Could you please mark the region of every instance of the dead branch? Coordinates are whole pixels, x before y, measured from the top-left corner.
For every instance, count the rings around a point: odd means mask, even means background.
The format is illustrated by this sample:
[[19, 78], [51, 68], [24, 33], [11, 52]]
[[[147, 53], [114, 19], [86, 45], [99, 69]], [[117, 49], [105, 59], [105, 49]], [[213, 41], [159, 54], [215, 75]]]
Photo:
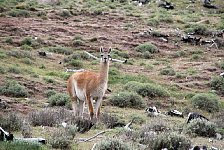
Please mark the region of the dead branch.
[[102, 131], [98, 133], [93, 136], [86, 139], [81, 138], [83, 139], [78, 139], [82, 141], [79, 142], [87, 142], [95, 138], [100, 135], [105, 133], [106, 132], [110, 130], [105, 130], [103, 131]]
[[91, 150], [94, 150], [95, 146], [96, 148], [96, 144], [95, 142]]
[[[112, 59], [110, 60], [113, 62], [118, 62], [123, 63], [127, 63], [127, 59], [123, 61], [124, 60]], [[88, 56], [97, 60], [99, 59], [99, 58], [86, 51], [83, 51], [88, 55], [90, 55]]]
[[99, 59], [97, 57], [93, 55], [86, 51], [83, 51], [92, 58], [97, 59]]
[[65, 73], [66, 72], [81, 72], [85, 71], [85, 69], [81, 69], [77, 70], [73, 69], [66, 69]]
[[133, 120], [131, 120], [124, 128], [130, 131], [131, 131], [131, 128], [130, 127], [133, 122]]

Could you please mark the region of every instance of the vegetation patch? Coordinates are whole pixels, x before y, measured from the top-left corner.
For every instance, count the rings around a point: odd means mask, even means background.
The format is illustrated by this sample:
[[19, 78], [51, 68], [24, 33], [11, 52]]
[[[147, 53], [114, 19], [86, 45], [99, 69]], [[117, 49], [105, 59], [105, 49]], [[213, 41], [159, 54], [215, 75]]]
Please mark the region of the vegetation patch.
[[0, 94], [3, 95], [15, 97], [26, 97], [28, 96], [28, 92], [25, 87], [19, 84], [18, 82], [14, 81], [7, 81], [5, 85], [4, 86], [0, 86]]
[[185, 32], [188, 33], [194, 33], [200, 35], [206, 35], [204, 36], [209, 35], [209, 32], [206, 26], [202, 24], [189, 24], [191, 25], [187, 25], [186, 28]]
[[9, 50], [11, 51], [7, 52], [7, 55], [17, 58], [27, 58], [34, 59], [31, 53], [26, 51], [18, 50]]
[[143, 43], [145, 44], [141, 44], [134, 49], [138, 52], [145, 53], [143, 52], [148, 52], [152, 54], [154, 53], [158, 53], [159, 52], [158, 48], [154, 45], [150, 43]]
[[12, 10], [8, 12], [7, 11], [7, 15], [14, 17], [26, 17], [24, 18], [30, 17], [30, 15], [29, 11], [25, 10], [18, 9], [14, 9]]
[[172, 67], [169, 66], [160, 70], [160, 74], [163, 75], [174, 76], [176, 73]]
[[159, 135], [153, 140], [153, 144], [148, 146], [150, 147], [154, 150], [160, 150], [164, 148], [176, 150], [180, 149], [182, 150], [186, 150], [190, 149], [191, 143], [189, 139], [188, 139], [184, 136], [180, 134], [174, 133], [163, 133]]
[[119, 139], [115, 139], [109, 138], [111, 139], [105, 139], [97, 143], [94, 149], [92, 150], [104, 150], [108, 149], [119, 150], [129, 150], [131, 149], [129, 145], [128, 144], [123, 142], [123, 141]]
[[219, 98], [215, 95], [214, 94], [200, 93], [201, 94], [197, 94], [191, 98], [191, 102], [194, 107], [199, 109], [204, 110], [208, 112], [215, 112], [219, 111]]
[[104, 123], [107, 128], [112, 128], [110, 129], [117, 127], [121, 127], [125, 126], [125, 121], [121, 119], [117, 116], [112, 114], [112, 115], [108, 113], [103, 113], [103, 115], [102, 115], [100, 120]]
[[218, 77], [213, 77], [210, 83], [210, 85], [212, 89], [218, 91], [216, 92], [224, 96], [224, 78], [220, 76], [216, 76]]
[[199, 136], [210, 137], [214, 137], [216, 134], [216, 125], [213, 123], [203, 119], [195, 119], [193, 120], [185, 126], [183, 132], [186, 134], [188, 134], [192, 136]]
[[73, 52], [70, 48], [58, 46], [54, 47], [51, 47], [47, 48], [48, 51], [60, 54], [69, 55], [73, 53]]
[[18, 142], [0, 142], [0, 149], [3, 150], [45, 150], [45, 148], [43, 148], [40, 144], [36, 143], [22, 142], [16, 141]]
[[141, 96], [140, 97], [137, 93], [129, 92], [121, 92], [117, 93], [111, 96], [110, 99], [111, 104], [115, 106], [122, 107], [122, 108], [125, 107], [136, 108], [138, 109], [143, 108], [145, 107], [145, 103]]
[[21, 130], [22, 124], [22, 120], [23, 122], [22, 118], [15, 113], [11, 112], [13, 113], [10, 113], [6, 115], [1, 114], [0, 117], [0, 128], [1, 126], [4, 130], [9, 131], [17, 131]]
[[70, 101], [69, 100], [69, 96], [66, 94], [60, 93], [56, 93], [58, 94], [55, 94], [49, 97], [48, 101], [51, 107], [52, 106], [63, 106], [68, 105]]

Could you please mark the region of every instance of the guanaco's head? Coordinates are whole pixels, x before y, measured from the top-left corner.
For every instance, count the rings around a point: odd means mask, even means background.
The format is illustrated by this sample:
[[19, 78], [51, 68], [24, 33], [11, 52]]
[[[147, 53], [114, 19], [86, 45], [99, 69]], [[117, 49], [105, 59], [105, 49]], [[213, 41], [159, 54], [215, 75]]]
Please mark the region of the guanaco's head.
[[105, 63], [109, 62], [110, 59], [111, 61], [110, 51], [111, 53], [112, 48], [110, 48], [107, 50], [108, 49], [103, 49], [103, 47], [100, 48], [101, 57], [101, 61]]

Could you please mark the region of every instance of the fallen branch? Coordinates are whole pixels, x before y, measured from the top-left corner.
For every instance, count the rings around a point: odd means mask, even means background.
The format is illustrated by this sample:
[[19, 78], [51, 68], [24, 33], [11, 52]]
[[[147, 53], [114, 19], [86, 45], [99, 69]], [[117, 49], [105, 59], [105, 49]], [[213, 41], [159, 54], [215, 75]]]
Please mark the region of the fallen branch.
[[[127, 63], [127, 59], [123, 61], [124, 60], [112, 59], [110, 60], [113, 62], [118, 62], [123, 63]], [[98, 60], [99, 58], [86, 51], [83, 51], [92, 58]]]
[[132, 130], [130, 127], [133, 122], [133, 120], [131, 120], [124, 128], [130, 131]]
[[86, 139], [82, 139], [84, 138], [80, 139], [81, 141], [79, 142], [87, 142], [93, 139], [102, 134], [103, 134], [109, 130], [105, 130], [103, 131], [102, 131], [98, 133], [93, 136]]
[[86, 54], [95, 59], [99, 59], [97, 57], [93, 55], [86, 51], [84, 51]]
[[96, 144], [95, 142], [91, 150], [94, 150], [95, 146], [96, 148]]
[[65, 73], [66, 72], [82, 72], [86, 70], [83, 69], [76, 70], [74, 69], [66, 69]]

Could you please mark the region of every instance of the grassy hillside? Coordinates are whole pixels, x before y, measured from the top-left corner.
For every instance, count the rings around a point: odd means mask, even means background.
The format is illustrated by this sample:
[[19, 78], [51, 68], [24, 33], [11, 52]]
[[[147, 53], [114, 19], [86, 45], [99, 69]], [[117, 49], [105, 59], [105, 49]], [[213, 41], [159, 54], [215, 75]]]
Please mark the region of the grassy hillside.
[[[43, 147], [34, 145], [32, 149], [54, 149], [58, 147], [84, 150], [93, 148], [94, 143], [101, 141], [106, 146], [111, 146], [109, 140], [122, 149], [142, 149], [146, 148], [159, 149], [161, 139], [168, 137], [174, 138], [181, 141], [186, 149], [190, 145], [205, 145], [209, 147], [213, 146], [224, 150], [223, 140], [210, 138], [214, 142], [209, 142], [209, 137], [192, 129], [190, 125], [186, 125], [187, 114], [193, 111], [201, 113], [211, 120], [212, 124], [198, 122], [202, 128], [207, 129], [205, 133], [219, 133], [224, 135], [223, 117], [224, 103], [224, 78], [218, 75], [224, 71], [224, 47], [223, 32], [220, 37], [216, 33], [224, 29], [224, 4], [222, 0], [217, 0], [213, 2], [220, 9], [208, 9], [203, 7], [201, 2], [197, 1], [193, 2], [181, 0], [170, 0], [175, 6], [175, 10], [168, 10], [157, 7], [155, 1], [145, 5], [139, 6], [130, 0], [74, 0], [47, 1], [26, 0], [0, 0], [0, 126], [5, 127], [8, 131], [12, 131], [18, 137], [22, 137], [22, 133], [28, 128], [32, 128], [32, 137], [42, 137], [48, 139], [48, 144]], [[92, 127], [90, 131], [83, 133], [78, 133], [71, 120], [69, 129], [63, 129], [61, 123], [67, 119], [72, 120], [72, 112], [69, 98], [66, 91], [67, 78], [72, 74], [65, 69], [83, 69], [99, 72], [99, 62], [89, 57], [82, 51], [87, 51], [98, 57], [100, 45], [106, 48], [112, 47], [112, 58], [123, 60], [128, 59], [126, 64], [116, 62], [110, 63], [109, 80], [109, 88], [112, 92], [105, 95], [102, 108], [103, 115], [100, 121]], [[161, 112], [176, 109], [184, 113], [185, 118], [181, 118], [166, 116], [149, 117], [145, 112], [146, 106], [156, 106]], [[196, 33], [192, 36], [205, 41], [215, 39], [218, 47], [210, 44], [202, 45], [182, 42], [180, 37], [188, 33]], [[82, 138], [90, 137], [103, 130], [108, 130], [99, 137], [87, 142], [77, 142]], [[133, 118], [132, 131], [127, 131], [122, 127], [118, 127], [129, 123]], [[18, 143], [18, 147], [22, 149], [28, 145]], [[0, 149], [7, 149], [7, 144], [1, 144]], [[40, 56], [38, 52], [46, 52], [47, 56]], [[168, 41], [160, 36], [168, 36]], [[155, 131], [157, 135], [152, 135], [150, 131]], [[24, 119], [28, 125], [24, 125]], [[86, 117], [88, 111], [85, 109]]]

